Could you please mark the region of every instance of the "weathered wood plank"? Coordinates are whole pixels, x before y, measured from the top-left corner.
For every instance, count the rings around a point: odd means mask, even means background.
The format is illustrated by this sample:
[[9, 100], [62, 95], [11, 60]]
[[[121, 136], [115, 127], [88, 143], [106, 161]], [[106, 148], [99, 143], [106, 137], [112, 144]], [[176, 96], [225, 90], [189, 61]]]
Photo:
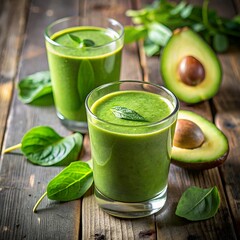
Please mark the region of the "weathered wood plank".
[[45, 192], [47, 183], [55, 174], [62, 169], [59, 167], [51, 167], [47, 168], [33, 165], [31, 163], [27, 162], [25, 158], [18, 155], [15, 156], [10, 154], [5, 156], [3, 161], [0, 182], [0, 200], [1, 204], [0, 213], [0, 239], [78, 239], [78, 235], [80, 222], [80, 201], [77, 200], [65, 203], [60, 203], [48, 200], [45, 198], [40, 206], [38, 212], [34, 214], [32, 211], [33, 206], [41, 195]]
[[[1, 235], [0, 239], [78, 239], [79, 235], [80, 219], [81, 210], [80, 212], [81, 201], [79, 200], [60, 205], [56, 202], [49, 202], [46, 198], [42, 203], [37, 214], [32, 213], [32, 208], [37, 200], [43, 193], [46, 189], [47, 183], [63, 168], [57, 167], [52, 167], [46, 168], [33, 165], [25, 160], [21, 154], [11, 154], [5, 154], [2, 160], [0, 202], [4, 204], [1, 210]], [[66, 16], [78, 14], [78, 0], [60, 1], [56, 1], [52, 0], [46, 1], [33, 0], [30, 6], [24, 45], [21, 57], [20, 67], [17, 79], [18, 80], [25, 76], [35, 72], [48, 69], [43, 33], [46, 26], [53, 21]], [[56, 116], [54, 107], [36, 107], [22, 104], [17, 98], [17, 92], [15, 89], [14, 98], [8, 122], [8, 129], [6, 137], [6, 146], [10, 146], [19, 142], [26, 131], [35, 126], [40, 125], [46, 125], [51, 126], [62, 135], [66, 135], [70, 132], [62, 127]]]
[[6, 124], [9, 108], [11, 102], [14, 85], [14, 79], [16, 75], [19, 58], [18, 55], [21, 48], [23, 37], [23, 32], [25, 27], [26, 17], [26, 8], [28, 4], [28, 0], [20, 1], [15, 0], [9, 1], [1, 1], [0, 8], [0, 107], [1, 111], [0, 118], [0, 146], [2, 146], [2, 142]]
[[[148, 239], [155, 239], [155, 228], [154, 217], [150, 217], [136, 220], [126, 220], [113, 217], [102, 211], [97, 205], [92, 191], [89, 191], [87, 195], [83, 198], [82, 207], [82, 239], [123, 239], [121, 240], [130, 239], [143, 239], [143, 236], [148, 236]], [[95, 15], [100, 15], [103, 17], [112, 17], [125, 25], [130, 23], [130, 19], [125, 18], [125, 11], [131, 7], [130, 1], [126, 0], [122, 1], [99, 1], [86, 1], [84, 6], [88, 10], [84, 10], [89, 14]], [[136, 44], [129, 45], [126, 45], [123, 52], [122, 63], [121, 79], [142, 79], [141, 71], [139, 63], [138, 54]]]
[[217, 110], [216, 121], [217, 126], [225, 133], [228, 138], [230, 146], [230, 152], [227, 160], [224, 165], [220, 169], [221, 175], [223, 178], [225, 185], [227, 196], [231, 209], [232, 214], [235, 222], [236, 231], [240, 239], [240, 231], [239, 233], [240, 225], [240, 189], [239, 185], [240, 181], [240, 177], [239, 172], [240, 168], [239, 164], [240, 148], [240, 102], [239, 98], [240, 92], [240, 70], [239, 72], [240, 64], [240, 48], [234, 50], [229, 54], [225, 54], [220, 56], [221, 60], [223, 63], [223, 69], [224, 73], [223, 86], [218, 96], [214, 100], [215, 105]]

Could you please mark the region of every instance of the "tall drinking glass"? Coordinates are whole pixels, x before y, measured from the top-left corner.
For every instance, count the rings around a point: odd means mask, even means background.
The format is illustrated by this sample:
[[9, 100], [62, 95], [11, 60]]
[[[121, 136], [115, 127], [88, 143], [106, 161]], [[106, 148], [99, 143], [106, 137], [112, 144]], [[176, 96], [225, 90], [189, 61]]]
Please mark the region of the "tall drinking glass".
[[167, 195], [167, 187], [172, 145], [173, 138], [179, 106], [177, 98], [168, 90], [163, 87], [149, 83], [138, 81], [121, 81], [118, 82], [106, 84], [95, 89], [89, 94], [86, 100], [86, 105], [91, 147], [93, 163], [93, 170], [95, 189], [95, 196], [99, 206], [109, 213], [118, 217], [133, 218], [146, 216], [154, 213], [160, 210], [165, 203]]
[[123, 27], [120, 23], [113, 19], [98, 18], [96, 17], [82, 18], [77, 16], [62, 19], [55, 21], [46, 28], [45, 33], [46, 46], [51, 77], [52, 82], [54, 99], [58, 117], [59, 117], [63, 125], [72, 130], [79, 131], [83, 133], [87, 132], [86, 112], [84, 102], [87, 95], [91, 90], [100, 85], [119, 80], [121, 63], [121, 54], [123, 45], [124, 31]]

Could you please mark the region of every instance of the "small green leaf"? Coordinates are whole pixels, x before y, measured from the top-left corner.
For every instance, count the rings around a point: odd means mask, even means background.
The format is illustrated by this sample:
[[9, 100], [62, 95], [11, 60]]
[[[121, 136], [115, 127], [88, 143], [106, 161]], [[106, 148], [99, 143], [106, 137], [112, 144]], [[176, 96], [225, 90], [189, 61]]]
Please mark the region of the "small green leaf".
[[189, 220], [194, 221], [204, 220], [212, 217], [217, 213], [220, 203], [220, 198], [218, 190], [216, 186], [215, 187], [204, 189], [196, 187], [191, 187], [186, 190], [183, 194], [177, 206], [177, 208], [175, 214], [181, 217], [185, 218]]
[[144, 44], [144, 50], [147, 56], [150, 57], [154, 55], [159, 53], [160, 49], [160, 46], [154, 43], [147, 43], [149, 44]]
[[229, 45], [229, 41], [227, 37], [225, 36], [227, 35], [219, 34], [215, 34], [213, 37], [213, 47], [217, 52], [222, 53], [220, 52], [224, 52], [228, 49]]
[[183, 19], [184, 19], [188, 18], [191, 14], [193, 9], [193, 5], [190, 4], [188, 5], [183, 9], [182, 10], [180, 14]]
[[41, 71], [28, 76], [20, 80], [18, 84], [18, 96], [19, 100], [26, 104], [38, 105], [42, 106], [49, 105], [53, 104], [52, 84], [51, 82], [50, 75], [49, 71]]
[[84, 39], [83, 42], [84, 46], [86, 47], [90, 47], [95, 46], [95, 42], [92, 40], [88, 39]]
[[171, 15], [175, 15], [180, 14], [180, 13], [185, 7], [187, 3], [185, 1], [181, 1], [177, 6], [176, 4], [176, 7], [171, 10], [170, 13]]
[[83, 41], [77, 36], [73, 34], [68, 34], [69, 38], [73, 41], [79, 44], [81, 44]]
[[33, 212], [36, 212], [39, 205], [45, 196], [52, 200], [63, 201], [69, 201], [81, 198], [91, 186], [93, 183], [93, 172], [89, 164], [81, 161], [77, 161], [72, 163], [67, 167], [65, 168], [56, 176], [48, 183], [47, 190], [38, 200], [33, 208]]
[[80, 97], [81, 102], [84, 103], [85, 99], [88, 94], [95, 86], [95, 77], [94, 70], [90, 61], [88, 60], [82, 60], [80, 64], [80, 65], [78, 73], [78, 90]]
[[115, 116], [116, 117], [122, 119], [133, 121], [140, 121], [147, 122], [147, 121], [144, 117], [140, 115], [136, 112], [133, 110], [129, 109], [125, 107], [118, 106], [114, 106], [116, 107], [111, 108], [111, 110]]
[[75, 161], [77, 162], [72, 162], [69, 166], [65, 168], [55, 177], [48, 183], [47, 190], [47, 194], [48, 198], [52, 200], [63, 201], [69, 201], [81, 198], [85, 193], [91, 186], [93, 182], [93, 172], [89, 165], [87, 163], [80, 161]]
[[126, 44], [129, 43], [140, 40], [141, 38], [145, 38], [147, 35], [147, 31], [146, 27], [142, 26], [125, 26], [124, 31], [124, 41]]
[[43, 166], [50, 166], [55, 165], [62, 166], [67, 165], [71, 162], [77, 160], [80, 151], [82, 147], [82, 141], [83, 137], [80, 133], [76, 133], [68, 136], [64, 138], [57, 134], [52, 128], [45, 126], [39, 126], [33, 128], [26, 133], [23, 137], [21, 143], [21, 150], [28, 160], [35, 164]]
[[151, 41], [156, 44], [161, 46], [165, 46], [170, 38], [172, 34], [172, 31], [168, 28], [162, 24], [155, 22], [154, 22], [150, 25], [149, 29], [148, 36]]

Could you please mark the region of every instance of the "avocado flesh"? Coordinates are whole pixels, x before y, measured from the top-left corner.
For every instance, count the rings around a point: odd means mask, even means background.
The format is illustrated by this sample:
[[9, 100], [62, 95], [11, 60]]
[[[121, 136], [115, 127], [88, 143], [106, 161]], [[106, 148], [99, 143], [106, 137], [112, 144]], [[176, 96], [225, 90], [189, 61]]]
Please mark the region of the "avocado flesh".
[[[218, 92], [221, 82], [222, 78], [222, 71], [220, 63], [215, 53], [206, 42], [192, 30], [184, 28], [174, 33], [168, 42], [163, 51], [161, 58], [161, 72], [162, 76], [165, 86], [175, 94], [180, 100], [185, 102], [191, 104], [197, 103], [211, 98]], [[187, 56], [192, 56], [196, 58], [203, 66], [205, 70], [205, 77], [203, 81], [199, 84], [195, 86], [191, 86], [184, 83], [181, 81], [178, 71], [178, 67], [181, 60]]]
[[193, 112], [184, 110], [180, 110], [178, 115], [178, 119], [186, 119], [191, 121], [195, 123], [200, 127], [204, 134], [205, 139], [203, 143], [200, 147], [193, 149], [189, 149], [181, 148], [173, 146], [172, 153], [172, 163], [181, 167], [192, 169], [207, 169], [215, 167], [221, 164], [225, 161], [228, 154], [229, 149], [228, 145], [228, 141], [225, 135], [211, 122], [197, 114]]

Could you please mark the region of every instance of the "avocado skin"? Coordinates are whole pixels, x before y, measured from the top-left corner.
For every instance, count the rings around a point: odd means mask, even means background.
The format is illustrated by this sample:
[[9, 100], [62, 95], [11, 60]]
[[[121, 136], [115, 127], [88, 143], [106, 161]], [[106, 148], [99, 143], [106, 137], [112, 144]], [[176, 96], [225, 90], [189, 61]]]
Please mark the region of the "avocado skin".
[[[185, 28], [176, 30], [163, 50], [160, 61], [160, 70], [164, 84], [171, 91], [177, 96], [179, 100], [189, 104], [194, 104], [210, 99], [216, 95], [220, 87], [222, 80], [222, 69], [221, 64], [217, 56], [210, 46], [195, 32], [188, 28]], [[193, 56], [201, 62], [205, 69], [206, 75], [204, 80], [199, 84], [195, 86], [191, 86], [186, 84], [181, 81], [178, 71], [178, 66], [180, 61], [187, 56]]]
[[178, 119], [186, 119], [194, 122], [200, 127], [203, 132], [205, 136], [205, 143], [198, 148], [192, 149], [186, 149], [180, 148], [173, 146], [172, 154], [171, 163], [180, 167], [193, 170], [202, 170], [209, 169], [220, 166], [222, 164], [226, 161], [229, 151], [229, 146], [227, 137], [211, 122], [199, 115], [191, 111], [183, 110], [179, 111]]

